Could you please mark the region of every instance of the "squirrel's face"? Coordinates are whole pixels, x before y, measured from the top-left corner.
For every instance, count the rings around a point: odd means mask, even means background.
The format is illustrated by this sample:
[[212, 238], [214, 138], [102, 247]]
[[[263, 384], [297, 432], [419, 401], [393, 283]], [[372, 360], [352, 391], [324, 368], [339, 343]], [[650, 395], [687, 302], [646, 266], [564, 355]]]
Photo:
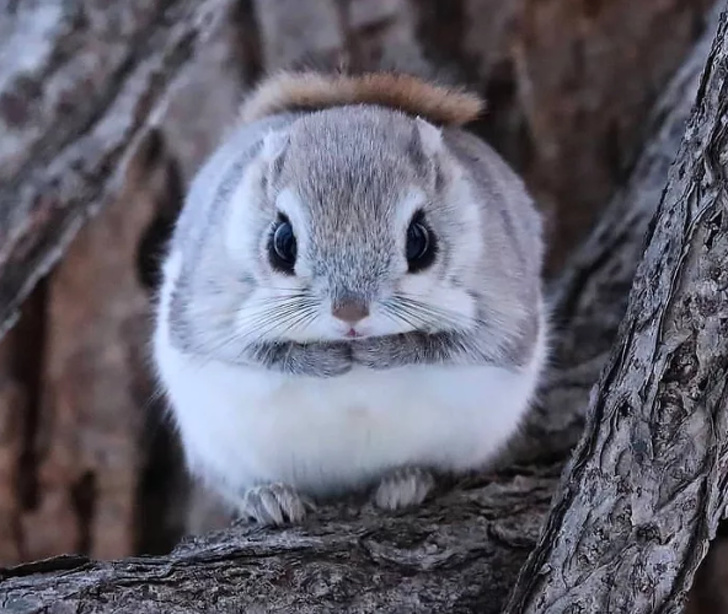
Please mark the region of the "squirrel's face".
[[477, 309], [470, 284], [481, 260], [481, 223], [476, 205], [470, 201], [467, 181], [445, 148], [439, 131], [430, 124], [381, 110], [352, 108], [329, 110], [300, 119], [284, 132], [269, 135], [232, 201], [224, 240], [230, 255], [253, 283], [235, 322], [238, 334], [265, 340], [307, 342], [390, 335], [416, 330], [434, 333], [451, 330], [466, 331], [475, 325]]

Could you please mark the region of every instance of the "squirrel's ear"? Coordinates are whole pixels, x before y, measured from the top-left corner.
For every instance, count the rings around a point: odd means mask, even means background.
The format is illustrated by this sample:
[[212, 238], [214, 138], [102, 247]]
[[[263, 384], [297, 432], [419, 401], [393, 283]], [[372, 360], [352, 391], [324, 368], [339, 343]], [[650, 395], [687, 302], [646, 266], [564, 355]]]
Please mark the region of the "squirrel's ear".
[[422, 149], [427, 157], [433, 157], [442, 149], [442, 130], [418, 116], [415, 120], [418, 138]]
[[278, 131], [272, 130], [264, 137], [262, 149], [262, 157], [269, 162], [273, 162], [283, 154], [289, 143], [289, 134], [285, 131]]
[[277, 181], [282, 170], [285, 157], [285, 153], [289, 143], [289, 136], [287, 131], [278, 131], [272, 130], [264, 137], [261, 155], [264, 162], [268, 167], [269, 171], [268, 180], [273, 183]]

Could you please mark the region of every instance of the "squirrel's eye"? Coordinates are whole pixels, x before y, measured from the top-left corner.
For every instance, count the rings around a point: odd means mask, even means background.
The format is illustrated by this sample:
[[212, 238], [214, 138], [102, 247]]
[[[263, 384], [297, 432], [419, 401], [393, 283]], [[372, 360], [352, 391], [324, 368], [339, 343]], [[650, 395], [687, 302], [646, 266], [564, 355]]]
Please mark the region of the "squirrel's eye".
[[408, 269], [411, 274], [422, 270], [430, 266], [434, 261], [436, 250], [436, 244], [434, 235], [425, 222], [423, 212], [418, 212], [411, 222], [407, 232], [406, 247], [406, 255], [408, 263]]
[[293, 272], [297, 254], [297, 248], [296, 239], [291, 225], [289, 221], [285, 216], [281, 216], [274, 227], [271, 236], [268, 249], [271, 264], [275, 269], [288, 274], [292, 274]]

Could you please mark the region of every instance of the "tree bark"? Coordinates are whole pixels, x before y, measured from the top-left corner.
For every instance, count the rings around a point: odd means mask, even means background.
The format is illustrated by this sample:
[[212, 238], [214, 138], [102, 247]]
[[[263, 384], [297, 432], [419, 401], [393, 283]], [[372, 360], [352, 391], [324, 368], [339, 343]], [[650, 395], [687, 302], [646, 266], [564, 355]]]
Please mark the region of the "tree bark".
[[718, 1], [711, 11], [705, 31], [659, 98], [643, 129], [649, 137], [624, 187], [613, 198], [590, 235], [567, 259], [563, 271], [550, 285], [548, 292], [555, 323], [560, 332], [556, 335], [553, 361], [558, 367], [551, 372], [540, 394], [541, 401], [528, 418], [524, 439], [512, 453], [520, 461], [563, 456], [573, 447], [582, 432], [591, 388], [597, 381], [614, 343], [619, 325], [626, 311], [630, 288], [644, 248], [644, 237], [660, 201], [670, 169], [679, 149], [705, 64], [713, 42], [723, 4]]
[[[728, 142], [728, 15], [724, 15], [699, 90], [698, 103], [670, 177], [634, 287], [619, 340], [591, 403], [586, 431], [559, 485], [559, 463], [537, 469], [523, 466], [467, 481], [416, 511], [398, 515], [380, 513], [351, 501], [324, 508], [304, 526], [275, 531], [242, 526], [185, 542], [168, 557], [150, 557], [103, 563], [71, 555], [4, 570], [0, 587], [0, 603], [7, 611], [166, 612], [220, 611], [375, 612], [500, 612], [518, 570], [537, 541], [508, 606], [510, 612], [610, 611], [677, 612], [725, 505], [723, 492], [728, 470], [728, 309], [728, 213], [726, 209]], [[656, 196], [654, 167], [647, 162], [655, 147], [648, 147], [627, 194]], [[619, 244], [634, 225], [603, 224], [591, 240], [601, 246]], [[685, 118], [679, 112], [665, 115], [652, 145], [674, 134]], [[613, 269], [595, 265], [592, 277], [609, 279]], [[579, 301], [562, 299], [578, 322]], [[557, 484], [559, 489], [541, 537], [539, 533]], [[629, 203], [618, 198], [611, 206], [610, 213]], [[690, 87], [672, 89], [692, 100]], [[566, 331], [577, 340], [581, 326]], [[628, 267], [617, 270], [626, 284]], [[561, 287], [575, 287], [566, 277]]]
[[728, 186], [728, 13], [724, 13], [698, 92], [696, 105], [656, 216], [631, 294], [627, 315], [621, 325], [619, 339], [593, 397], [584, 434], [569, 463], [539, 543], [522, 570], [507, 612], [516, 614], [574, 611], [647, 612], [680, 612], [694, 574], [725, 511], [728, 470]]
[[[23, 303], [20, 322], [0, 343], [0, 566], [71, 551], [109, 559], [144, 552], [167, 552], [184, 530], [184, 476], [171, 433], [158, 421], [147, 357], [149, 333], [149, 287], [157, 254], [145, 246], [180, 204], [182, 184], [178, 171], [193, 168], [215, 143], [239, 105], [244, 71], [240, 41], [250, 17], [239, 2], [74, 2], [25, 2], [0, 12], [0, 36], [0, 334], [38, 275], [58, 260], [38, 291]], [[138, 162], [140, 146], [153, 134], [148, 125], [175, 126], [167, 141], [174, 150], [173, 161], [158, 145]], [[166, 166], [174, 166], [176, 177], [167, 177]], [[160, 207], [160, 196], [175, 203]]]
[[[558, 0], [526, 0], [516, 42], [515, 67], [519, 82], [524, 84], [521, 99], [534, 144], [533, 159], [527, 163], [524, 170], [536, 192], [553, 212], [554, 234], [560, 239], [552, 249], [551, 263], [560, 264], [583, 234], [598, 218], [604, 204], [625, 179], [641, 144], [645, 142], [646, 117], [657, 96], [688, 48], [681, 41], [692, 41], [704, 11], [714, 4], [711, 0], [700, 5], [672, 0], [661, 0], [636, 3], [629, 0], [611, 0], [607, 2], [565, 2]], [[554, 56], [562, 57], [562, 61], [552, 64]], [[573, 183], [573, 177], [589, 178]], [[642, 9], [635, 14], [637, 3]]]
[[130, 145], [147, 124], [151, 112], [164, 96], [170, 83], [206, 37], [211, 24], [233, 4], [233, 0], [166, 0], [162, 3], [139, 0], [99, 5], [91, 0], [73, 0], [66, 2], [12, 3], [0, 12], [0, 122], [4, 134], [0, 146], [0, 338], [14, 321], [23, 300], [55, 263], [83, 223], [119, 187], [120, 173]]
[[0, 575], [0, 610], [28, 614], [61, 604], [65, 611], [136, 613], [249, 612], [482, 612], [496, 614], [520, 567], [535, 541], [555, 483], [555, 472], [543, 471], [466, 484], [413, 514], [388, 515], [354, 504], [325, 509], [304, 526], [277, 531], [251, 529], [240, 526], [184, 543], [169, 556], [136, 558], [115, 562], [93, 562], [81, 557], [64, 557], [10, 569]]

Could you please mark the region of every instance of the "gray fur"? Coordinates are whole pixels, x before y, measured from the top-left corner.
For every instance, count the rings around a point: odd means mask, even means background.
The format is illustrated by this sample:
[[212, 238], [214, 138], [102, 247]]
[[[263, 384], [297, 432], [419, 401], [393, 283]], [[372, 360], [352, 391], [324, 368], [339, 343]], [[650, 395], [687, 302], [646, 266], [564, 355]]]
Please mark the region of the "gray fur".
[[[241, 181], [246, 168], [260, 150], [265, 135], [272, 129], [278, 129], [291, 123], [293, 116], [280, 115], [239, 130], [213, 154], [195, 178], [172, 237], [171, 250], [180, 250], [184, 255], [183, 271], [173, 291], [169, 317], [173, 343], [185, 352], [208, 358], [214, 357], [230, 362], [259, 365], [291, 374], [327, 377], [344, 374], [352, 368], [351, 349], [346, 343], [325, 343], [310, 345], [280, 342], [239, 346], [214, 347], [225, 343], [231, 326], [234, 309], [251, 291], [255, 281], [247, 272], [226, 270], [219, 239], [220, 226], [224, 223], [225, 211], [230, 205], [230, 193]], [[218, 317], [204, 317], [212, 313]]]
[[[173, 293], [169, 317], [173, 343], [183, 351], [204, 358], [263, 367], [293, 374], [329, 377], [345, 373], [355, 364], [378, 369], [425, 363], [525, 365], [532, 354], [540, 327], [542, 246], [541, 220], [518, 178], [488, 145], [458, 128], [443, 129], [444, 149], [434, 156], [427, 152], [413, 118], [379, 107], [348, 106], [318, 112], [279, 115], [238, 129], [208, 162], [195, 179], [172, 240], [171, 251], [182, 251], [184, 266]], [[298, 343], [283, 338], [275, 341], [235, 340], [231, 334], [234, 315], [257, 285], [276, 283], [265, 261], [265, 237], [276, 217], [274, 198], [280, 189], [293, 186], [306, 208], [310, 240], [298, 256], [311, 266], [311, 286], [335, 301], [345, 296], [373, 300], [396, 281], [390, 272], [402, 248], [392, 230], [398, 206], [413, 183], [427, 192], [426, 215], [438, 238], [439, 252], [433, 268], [438, 279], [465, 290], [477, 301], [478, 324], [468, 330], [455, 332], [432, 329], [349, 341]], [[456, 203], [447, 201], [452, 169], [457, 166], [464, 172], [479, 206], [483, 251], [481, 260], [460, 271], [452, 267], [452, 256], [465, 229]], [[259, 252], [250, 255], [251, 266], [235, 265], [225, 253], [222, 235], [233, 207], [253, 207], [261, 226], [240, 231], [256, 233]], [[288, 137], [280, 154], [262, 169], [258, 202], [232, 202], [231, 195], [249, 169], [259, 162], [263, 141], [271, 129], [285, 132]]]

